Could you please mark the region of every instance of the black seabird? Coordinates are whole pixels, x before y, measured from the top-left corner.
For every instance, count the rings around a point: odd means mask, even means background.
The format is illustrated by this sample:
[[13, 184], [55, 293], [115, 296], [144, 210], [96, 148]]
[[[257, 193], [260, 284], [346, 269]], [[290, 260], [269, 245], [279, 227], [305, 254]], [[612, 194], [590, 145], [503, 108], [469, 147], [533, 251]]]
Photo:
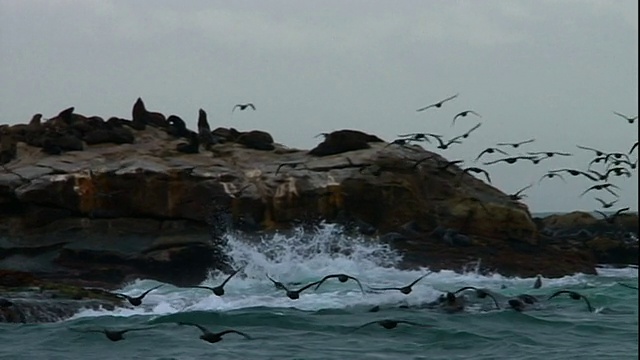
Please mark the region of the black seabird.
[[221, 285], [215, 287], [201, 286], [190, 286], [187, 288], [194, 288], [207, 289], [212, 291], [215, 295], [219, 296], [223, 296], [225, 292], [224, 287], [228, 281], [242, 269], [245, 267], [243, 266], [238, 269], [234, 271], [225, 279]]
[[438, 102], [427, 106], [416, 110], [418, 112], [420, 112], [428, 109], [432, 107], [439, 108], [441, 108], [444, 103], [453, 99], [454, 99], [459, 96], [459, 94], [455, 94], [455, 95], [448, 97]]
[[406, 295], [411, 293], [412, 291], [412, 287], [422, 279], [431, 273], [432, 272], [428, 272], [428, 273], [421, 276], [414, 281], [410, 284], [406, 286], [402, 287], [392, 287], [380, 288], [376, 288], [368, 287], [372, 290], [380, 291], [391, 290], [397, 290]]
[[213, 333], [201, 325], [193, 323], [179, 322], [178, 325], [185, 325], [192, 326], [196, 327], [202, 331], [202, 336], [201, 334], [199, 338], [210, 343], [216, 343], [223, 340], [222, 336], [230, 333], [234, 333], [242, 336], [247, 339], [251, 339], [250, 336], [242, 332], [232, 329], [225, 330], [217, 333]]
[[140, 295], [136, 297], [133, 297], [129, 295], [118, 293], [113, 294], [118, 297], [125, 298], [130, 304], [134, 306], [138, 306], [141, 305], [143, 298], [150, 292], [162, 286], [163, 286], [163, 283], [152, 288], [147, 290]]
[[120, 330], [95, 329], [88, 330], [70, 329], [72, 331], [86, 333], [101, 333], [105, 335], [109, 340], [116, 342], [125, 339], [123, 335], [128, 332], [133, 331], [147, 330], [152, 328], [149, 327], [145, 328], [136, 328]]
[[571, 297], [571, 299], [577, 300], [584, 299], [588, 307], [589, 312], [593, 312], [593, 310], [594, 310], [589, 301], [585, 296], [573, 291], [565, 290], [560, 290], [551, 295], [547, 300], [550, 300], [558, 295], [566, 293], [567, 294]]

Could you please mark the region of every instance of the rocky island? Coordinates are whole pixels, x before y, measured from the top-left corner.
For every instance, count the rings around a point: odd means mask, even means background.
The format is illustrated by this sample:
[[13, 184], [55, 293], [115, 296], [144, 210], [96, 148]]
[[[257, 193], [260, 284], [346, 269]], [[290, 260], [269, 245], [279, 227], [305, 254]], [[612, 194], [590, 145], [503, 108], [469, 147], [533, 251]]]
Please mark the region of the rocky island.
[[[262, 131], [240, 132], [232, 128], [210, 129], [204, 110], [199, 111], [198, 131], [190, 131], [181, 118], [148, 111], [140, 98], [133, 106], [132, 119], [89, 117], [77, 114], [72, 107], [45, 121], [37, 113], [29, 124], [0, 125], [0, 297], [36, 289], [38, 293], [78, 302], [63, 309], [48, 310], [52, 316], [35, 316], [35, 322], [67, 316], [80, 306], [104, 306], [122, 301], [105, 292], [86, 288], [114, 289], [136, 278], [154, 279], [181, 287], [201, 283], [211, 269], [228, 270], [230, 266], [224, 252], [224, 234], [231, 230], [247, 234], [266, 233], [323, 221], [342, 224], [347, 232], [386, 243], [404, 255], [401, 266], [459, 270], [472, 262], [480, 262], [479, 270], [511, 276], [561, 276], [578, 272], [593, 274], [598, 264], [637, 264], [638, 260], [638, 214], [624, 214], [610, 219], [598, 219], [584, 211], [535, 219], [517, 195], [505, 193], [437, 154], [415, 145], [385, 142], [374, 135], [354, 130], [342, 130], [327, 134], [318, 146], [310, 150], [291, 149], [274, 141], [270, 134]], [[15, 306], [0, 306], [0, 321], [30, 321], [25, 311]]]

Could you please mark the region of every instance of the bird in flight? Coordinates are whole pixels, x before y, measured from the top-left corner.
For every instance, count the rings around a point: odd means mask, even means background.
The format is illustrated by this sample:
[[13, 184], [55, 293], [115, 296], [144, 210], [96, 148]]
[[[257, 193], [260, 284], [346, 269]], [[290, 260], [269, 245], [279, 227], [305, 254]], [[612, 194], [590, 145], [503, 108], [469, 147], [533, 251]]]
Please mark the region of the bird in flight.
[[473, 114], [479, 117], [483, 117], [481, 115], [476, 112], [472, 110], [465, 110], [455, 115], [452, 122], [451, 126], [452, 126], [456, 123], [455, 122], [458, 117], [465, 117], [469, 114]]
[[496, 152], [498, 152], [504, 155], [508, 156], [509, 154], [503, 151], [498, 148], [489, 147], [489, 148], [484, 149], [476, 158], [474, 161], [476, 162], [485, 154], [492, 154]]
[[363, 288], [359, 280], [354, 277], [344, 274], [331, 274], [333, 275], [329, 275], [325, 276], [316, 286], [315, 289], [316, 291], [325, 280], [332, 278], [338, 278], [338, 280], [342, 283], [344, 283], [350, 279], [355, 281], [358, 285], [362, 293], [364, 293], [364, 292]]
[[197, 288], [211, 290], [215, 295], [219, 296], [223, 296], [225, 292], [224, 287], [231, 278], [244, 268], [244, 266], [241, 267], [234, 271], [225, 279], [221, 285], [215, 287], [203, 286], [189, 286], [189, 288]]
[[224, 339], [221, 337], [226, 334], [233, 333], [243, 336], [247, 339], [251, 339], [250, 336], [242, 332], [232, 329], [225, 330], [217, 333], [213, 333], [203, 326], [195, 323], [179, 322], [178, 325], [185, 325], [197, 327], [202, 333], [199, 338], [210, 343], [216, 343]]
[[518, 201], [527, 196], [525, 195], [523, 195], [522, 192], [532, 187], [533, 185], [534, 184], [529, 184], [531, 185], [526, 186], [515, 193], [513, 194], [509, 194], [508, 196], [511, 200], [516, 201]]
[[369, 325], [376, 324], [386, 329], [393, 329], [397, 327], [397, 325], [402, 323], [405, 324], [422, 327], [430, 327], [427, 325], [420, 324], [413, 322], [409, 321], [399, 320], [384, 319], [384, 320], [373, 321], [365, 324], [358, 327], [351, 331], [353, 332]]
[[603, 184], [595, 185], [590, 187], [583, 192], [579, 197], [581, 197], [588, 192], [592, 190], [605, 190], [617, 197], [619, 197], [619, 196], [609, 188], [614, 188], [620, 190], [620, 188], [613, 184], [609, 183], [605, 183]]
[[255, 106], [251, 103], [248, 103], [244, 104], [237, 104], [233, 107], [232, 112], [237, 108], [239, 108], [240, 111], [247, 110], [245, 109], [250, 108], [255, 111], [256, 110]]
[[577, 300], [584, 299], [587, 305], [590, 312], [593, 312], [593, 308], [590, 303], [588, 299], [585, 296], [573, 291], [565, 290], [560, 290], [551, 295], [547, 300], [550, 300], [558, 295], [565, 293], [569, 295], [573, 300]]
[[630, 117], [615, 111], [613, 113], [627, 120], [629, 122], [627, 123], [633, 124], [638, 117], [637, 115], [633, 117]]
[[462, 173], [467, 173], [467, 174], [471, 172], [478, 174], [484, 174], [488, 182], [491, 183], [491, 180], [488, 172], [485, 170], [475, 167], [468, 167], [463, 170]]
[[620, 216], [623, 212], [627, 212], [630, 208], [629, 207], [625, 207], [616, 211], [613, 215], [608, 215], [598, 210], [594, 210], [596, 212], [603, 216], [603, 218], [606, 222], [610, 224], [614, 224], [615, 222], [616, 217]]
[[510, 146], [514, 148], [517, 148], [522, 145], [534, 142], [536, 140], [534, 139], [531, 139], [523, 141], [510, 143], [506, 142], [502, 143], [498, 143], [495, 145], [500, 146]]
[[429, 272], [421, 276], [410, 284], [406, 286], [402, 287], [397, 287], [377, 288], [371, 288], [369, 289], [379, 291], [390, 290], [397, 290], [406, 295], [407, 295], [412, 292], [412, 287], [418, 282], [425, 277], [431, 273], [432, 272]]
[[145, 330], [151, 329], [151, 327], [145, 328], [135, 328], [120, 330], [95, 329], [86, 330], [72, 329], [68, 329], [75, 332], [90, 333], [101, 333], [105, 335], [109, 340], [116, 342], [125, 339], [123, 335], [128, 332], [132, 331], [136, 331]]
[[610, 202], [607, 202], [597, 197], [595, 197], [595, 200], [599, 201], [601, 204], [603, 209], [605, 209], [613, 207], [613, 205], [619, 201], [619, 199], [616, 199]]
[[459, 94], [455, 94], [455, 95], [449, 97], [436, 103], [432, 104], [422, 108], [415, 110], [418, 112], [420, 112], [428, 109], [432, 107], [439, 108], [441, 108], [444, 103], [448, 101], [452, 100], [459, 96]]
[[141, 305], [143, 298], [150, 292], [162, 286], [162, 284], [147, 290], [140, 295], [136, 297], [133, 297], [129, 295], [117, 293], [115, 294], [117, 297], [124, 298], [129, 301], [130, 305], [137, 306]]
[[546, 178], [553, 179], [551, 178], [557, 177], [566, 183], [566, 181], [559, 173], [555, 172], [548, 172], [548, 173], [544, 175], [539, 179], [538, 183], [539, 185], [541, 181]]

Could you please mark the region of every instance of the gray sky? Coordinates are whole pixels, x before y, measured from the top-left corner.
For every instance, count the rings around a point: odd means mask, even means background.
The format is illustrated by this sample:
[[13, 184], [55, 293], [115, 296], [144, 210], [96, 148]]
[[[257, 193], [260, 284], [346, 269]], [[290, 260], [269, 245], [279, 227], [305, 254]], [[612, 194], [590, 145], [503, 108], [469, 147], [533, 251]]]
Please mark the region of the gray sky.
[[[276, 141], [292, 147], [311, 149], [319, 140], [312, 137], [317, 133], [346, 128], [363, 130], [389, 140], [405, 132], [435, 132], [450, 137], [463, 133], [480, 121], [484, 124], [463, 143], [443, 152], [450, 159], [465, 159], [467, 166], [480, 166], [490, 171], [495, 186], [510, 194], [530, 183], [536, 183], [524, 201], [534, 211], [592, 210], [599, 206], [593, 195], [577, 196], [592, 183], [578, 178], [546, 179], [538, 186], [537, 181], [547, 170], [565, 167], [585, 169], [593, 154], [576, 148], [576, 144], [626, 153], [637, 139], [638, 121], [632, 125], [612, 113], [638, 114], [638, 2], [634, 0], [440, 1], [337, 1], [220, 1], [0, 0], [0, 123], [25, 123], [37, 111], [49, 118], [70, 105], [84, 115], [130, 117], [134, 100], [141, 96], [150, 110], [179, 115], [194, 129], [199, 107], [207, 110], [212, 127], [233, 126], [240, 130], [260, 129], [270, 132]], [[523, 149], [574, 152], [574, 157], [545, 160], [535, 167], [528, 162], [486, 166], [472, 161], [481, 150], [498, 142], [523, 140], [537, 138]], [[630, 178], [615, 178], [622, 199], [613, 209], [627, 205], [638, 211], [638, 171]], [[418, 113], [414, 110], [458, 92], [461, 96], [440, 108]], [[483, 118], [463, 117], [451, 128], [452, 115], [467, 108], [477, 111]], [[234, 103], [253, 102], [259, 110], [230, 113]], [[604, 200], [612, 198], [606, 193], [593, 192]]]

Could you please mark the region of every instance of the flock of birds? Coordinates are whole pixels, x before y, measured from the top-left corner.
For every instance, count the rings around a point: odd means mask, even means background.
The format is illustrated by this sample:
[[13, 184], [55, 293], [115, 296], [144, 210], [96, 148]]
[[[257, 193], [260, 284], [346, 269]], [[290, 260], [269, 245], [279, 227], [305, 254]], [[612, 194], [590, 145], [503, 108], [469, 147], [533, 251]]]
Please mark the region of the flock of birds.
[[[398, 291], [406, 296], [412, 292], [415, 285], [431, 273], [431, 272], [422, 275], [408, 285], [387, 287], [368, 287], [366, 291], [362, 284], [356, 277], [341, 273], [328, 275], [319, 280], [307, 284], [295, 290], [291, 289], [281, 282], [266, 274], [267, 279], [272, 282], [276, 290], [283, 291], [290, 300], [298, 300], [302, 292], [312, 288], [317, 291], [322, 284], [331, 279], [337, 279], [341, 284], [351, 280], [356, 283], [363, 295], [368, 292], [376, 293], [382, 291]], [[449, 313], [458, 313], [464, 311], [467, 300], [463, 293], [472, 289], [478, 299], [491, 298], [497, 310], [501, 309], [500, 303], [497, 297], [500, 295], [489, 290], [472, 286], [465, 286], [455, 291], [442, 294], [435, 300], [424, 304], [424, 308], [439, 310]], [[590, 313], [595, 311], [589, 300], [582, 294], [569, 290], [559, 290], [546, 297], [522, 294], [507, 300], [507, 307], [519, 312], [523, 311], [542, 301], [548, 301], [560, 295], [566, 294], [573, 300], [584, 300]], [[200, 339], [210, 343], [220, 342], [226, 334], [236, 334], [248, 339], [253, 339], [247, 333], [234, 329], [228, 329], [218, 332], [213, 332], [200, 324], [189, 322], [179, 322], [175, 324], [197, 327], [201, 332]], [[144, 327], [115, 330], [111, 329], [83, 329], [71, 328], [70, 331], [88, 333], [101, 333], [108, 339], [112, 341], [124, 340], [124, 334], [133, 331], [149, 330], [154, 327]], [[400, 324], [405, 324], [423, 327], [432, 327], [429, 325], [421, 324], [410, 321], [393, 319], [384, 319], [368, 322], [349, 331], [353, 332], [370, 325], [378, 325], [385, 329], [394, 329]], [[187, 287], [207, 290], [220, 297], [225, 295], [225, 285], [239, 272], [245, 267], [243, 266], [232, 272], [219, 286], [208, 286], [200, 285]], [[141, 306], [146, 295], [164, 285], [162, 284], [153, 287], [136, 296], [120, 293], [113, 294], [127, 301], [133, 306]], [[537, 289], [542, 288], [542, 279], [538, 275], [532, 288]], [[622, 286], [637, 290], [639, 288], [623, 283], [617, 283]], [[380, 306], [374, 306], [368, 312], [377, 312], [381, 310]], [[288, 285], [300, 285], [298, 282]], [[401, 309], [409, 306], [401, 305]]]
[[[611, 209], [619, 200], [620, 196], [616, 191], [621, 189], [609, 181], [614, 177], [632, 177], [632, 171], [637, 169], [638, 158], [632, 161], [630, 156], [638, 146], [637, 140], [627, 152], [607, 152], [592, 147], [577, 145], [579, 150], [592, 152], [594, 156], [585, 170], [568, 168], [550, 169], [536, 181], [539, 185], [545, 179], [558, 179], [566, 183], [565, 176], [582, 177], [594, 183], [583, 191], [578, 197], [597, 191], [606, 193], [613, 196], [609, 199], [603, 199], [601, 195], [593, 198], [600, 203], [600, 210], [595, 210], [608, 221], [629, 210], [629, 207], [620, 208], [611, 215], [606, 215], [601, 210]], [[481, 151], [476, 157], [474, 162], [478, 162], [483, 157], [493, 154], [500, 154], [505, 157], [483, 162], [483, 165], [488, 166], [503, 163], [511, 165], [525, 160], [537, 165], [544, 160], [552, 158], [573, 156], [573, 153], [557, 151], [528, 151], [524, 154], [510, 155], [507, 150], [519, 150], [535, 142], [535, 138], [520, 141], [510, 142], [500, 142]], [[432, 133], [412, 133], [398, 135], [398, 138], [390, 142], [387, 146], [396, 145], [412, 149], [411, 144], [419, 142], [435, 143], [437, 149], [446, 150], [455, 144], [460, 144], [483, 124], [479, 122], [466, 132], [446, 140], [443, 135]], [[457, 98], [460, 94], [455, 94], [430, 105], [417, 109], [418, 113], [433, 108], [438, 109], [442, 108], [444, 104]], [[480, 167], [472, 166], [461, 169], [463, 173], [483, 175], [490, 184], [491, 178], [488, 171]], [[478, 112], [468, 109], [454, 115], [451, 123], [452, 127], [456, 124], [456, 120], [472, 115], [479, 118], [483, 117]], [[523, 192], [535, 185], [531, 183], [512, 194], [508, 194], [511, 199], [517, 201], [527, 196]], [[628, 116], [618, 112], [613, 113], [632, 124], [637, 120], [639, 116]], [[445, 166], [464, 164], [463, 160], [448, 161]], [[601, 165], [599, 170], [594, 165]]]

